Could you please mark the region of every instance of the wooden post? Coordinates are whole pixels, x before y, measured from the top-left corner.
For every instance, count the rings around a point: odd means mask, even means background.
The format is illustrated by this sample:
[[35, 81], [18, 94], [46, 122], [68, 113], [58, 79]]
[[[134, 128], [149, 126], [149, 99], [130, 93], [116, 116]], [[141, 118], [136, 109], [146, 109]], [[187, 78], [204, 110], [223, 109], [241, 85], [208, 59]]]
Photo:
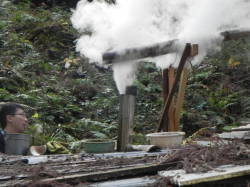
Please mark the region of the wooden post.
[[[175, 75], [175, 71], [173, 67], [171, 65], [168, 69], [164, 69], [163, 72], [162, 79], [163, 77], [163, 94], [164, 104], [166, 104], [167, 99], [169, 92], [172, 88], [174, 83]], [[162, 130], [165, 131], [174, 131], [174, 127], [175, 119], [174, 115], [175, 111], [175, 105], [176, 99], [174, 95], [172, 101], [173, 102], [171, 102], [167, 117], [163, 119], [163, 125]]]
[[[164, 77], [163, 76], [163, 81], [167, 85], [163, 85], [164, 107], [158, 128], [157, 130], [158, 132], [162, 130], [165, 131], [179, 131], [180, 129], [180, 122], [181, 110], [184, 102], [184, 98], [185, 92], [188, 76], [188, 70], [184, 67], [186, 62], [187, 58], [196, 56], [198, 53], [198, 44], [187, 44], [183, 53], [183, 55], [178, 67], [177, 72], [175, 77], [174, 69], [171, 66], [168, 70], [164, 70], [164, 76], [168, 76], [168, 78]], [[180, 79], [180, 81], [178, 91], [177, 88], [177, 84]], [[177, 90], [177, 98], [175, 97], [174, 92]], [[167, 94], [166, 92], [167, 89]]]
[[184, 67], [186, 60], [190, 57], [191, 51], [191, 44], [187, 43], [189, 44], [186, 44], [185, 48], [178, 67], [175, 78], [174, 83], [169, 93], [167, 100], [165, 104], [162, 112], [161, 115], [160, 121], [158, 125], [157, 132], [161, 131], [163, 126], [164, 118], [166, 118], [167, 115], [173, 98], [175, 92], [177, 88], [177, 84], [180, 79], [181, 73]]
[[119, 124], [119, 129], [117, 147], [117, 151], [127, 151], [127, 146], [132, 143], [133, 125], [134, 118], [135, 104], [136, 88], [135, 86], [131, 86], [126, 88], [126, 93], [121, 95], [120, 96], [120, 105]]
[[179, 131], [180, 129], [180, 120], [181, 112], [184, 101], [185, 91], [187, 83], [188, 77], [188, 72], [187, 68], [184, 68], [182, 72], [181, 78], [178, 91], [177, 101], [174, 114], [175, 121], [174, 126], [174, 131]]
[[[174, 131], [174, 128], [175, 124], [174, 126], [175, 120], [174, 116], [175, 108], [175, 102], [176, 98], [177, 97], [173, 96], [169, 109], [168, 114], [168, 126], [167, 130], [170, 131]], [[175, 71], [173, 67], [171, 65], [169, 68], [169, 90], [171, 90], [173, 86], [175, 78]]]
[[[162, 94], [164, 103], [165, 105], [169, 92], [170, 89], [169, 84], [169, 69], [164, 69], [162, 72], [162, 82], [163, 92], [163, 96]], [[164, 131], [168, 131], [168, 118], [164, 118], [163, 121], [163, 125], [162, 130]]]
[[164, 104], [167, 99], [169, 92], [169, 81], [168, 74], [169, 76], [168, 69], [164, 69], [162, 72], [162, 81], [163, 85], [162, 83], [163, 91], [163, 98]]

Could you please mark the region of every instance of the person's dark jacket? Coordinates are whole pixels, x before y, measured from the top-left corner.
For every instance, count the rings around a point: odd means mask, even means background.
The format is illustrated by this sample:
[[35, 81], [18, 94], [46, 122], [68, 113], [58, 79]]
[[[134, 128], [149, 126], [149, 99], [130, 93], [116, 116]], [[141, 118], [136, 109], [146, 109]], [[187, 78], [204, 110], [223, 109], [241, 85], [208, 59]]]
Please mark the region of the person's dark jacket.
[[5, 144], [4, 135], [4, 131], [0, 130], [0, 152], [4, 153], [5, 151]]

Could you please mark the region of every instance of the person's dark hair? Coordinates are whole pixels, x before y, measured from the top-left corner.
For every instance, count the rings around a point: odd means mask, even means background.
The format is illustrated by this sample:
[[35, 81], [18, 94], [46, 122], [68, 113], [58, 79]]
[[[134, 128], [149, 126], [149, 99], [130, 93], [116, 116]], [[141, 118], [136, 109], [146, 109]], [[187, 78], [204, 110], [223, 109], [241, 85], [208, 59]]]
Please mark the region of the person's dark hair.
[[21, 109], [24, 110], [24, 108], [20, 105], [16, 103], [7, 103], [9, 104], [4, 104], [1, 106], [0, 107], [0, 123], [3, 130], [6, 126], [7, 125], [6, 118], [7, 115], [12, 115], [16, 113], [17, 109]]

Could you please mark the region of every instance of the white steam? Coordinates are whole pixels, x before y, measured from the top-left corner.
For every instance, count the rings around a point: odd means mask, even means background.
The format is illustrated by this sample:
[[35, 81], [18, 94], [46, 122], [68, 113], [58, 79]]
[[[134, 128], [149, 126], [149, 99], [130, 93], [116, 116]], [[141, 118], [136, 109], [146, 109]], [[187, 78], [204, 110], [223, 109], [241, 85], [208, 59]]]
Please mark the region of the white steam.
[[[163, 69], [169, 67], [169, 65], [178, 66], [179, 58], [182, 52], [185, 43], [199, 44], [199, 54], [192, 62], [194, 65], [200, 63], [209, 50], [218, 50], [221, 42], [223, 38], [220, 36], [220, 32], [232, 29], [250, 29], [250, 0], [154, 0], [117, 0], [116, 5], [110, 5], [100, 0], [96, 0], [90, 3], [86, 0], [81, 0], [74, 11], [71, 20], [73, 25], [82, 35], [77, 41], [76, 50], [86, 57], [92, 62], [103, 64], [102, 59], [102, 54], [108, 51], [115, 51], [124, 49], [144, 46], [166, 41], [173, 39], [178, 39], [180, 46], [176, 46], [178, 53], [161, 56], [150, 60], [155, 62], [157, 66]], [[113, 66], [115, 80], [120, 93], [124, 93], [125, 87], [132, 84], [135, 77], [136, 66], [131, 63], [118, 64]]]
[[113, 75], [118, 89], [119, 91], [119, 93], [124, 94], [126, 90], [126, 86], [132, 85], [136, 77], [137, 64], [139, 63], [135, 62], [132, 62], [134, 63], [128, 62], [124, 62], [122, 63], [117, 63], [113, 65], [114, 75]]

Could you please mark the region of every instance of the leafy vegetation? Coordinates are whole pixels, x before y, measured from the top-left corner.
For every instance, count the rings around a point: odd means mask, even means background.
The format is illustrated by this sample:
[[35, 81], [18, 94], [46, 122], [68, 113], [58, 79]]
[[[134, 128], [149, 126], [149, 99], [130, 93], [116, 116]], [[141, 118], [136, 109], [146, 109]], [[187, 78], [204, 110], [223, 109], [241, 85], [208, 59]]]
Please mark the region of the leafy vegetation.
[[248, 108], [250, 99], [249, 94], [249, 65], [250, 67], [249, 58], [250, 43], [243, 39], [242, 40], [232, 41], [223, 43], [221, 51], [206, 58], [203, 63], [199, 67], [195, 68], [190, 77], [187, 90], [185, 111], [183, 118], [184, 128], [188, 131], [193, 131], [187, 127], [191, 122], [194, 126], [192, 127], [198, 128], [210, 125], [217, 127], [219, 129], [223, 129], [224, 126], [231, 125], [238, 125], [241, 120], [245, 118], [249, 118]]
[[[74, 47], [74, 41], [77, 37], [77, 33], [73, 28], [69, 19], [71, 15], [70, 6], [56, 1], [53, 6], [41, 3], [35, 4], [31, 1], [21, 1], [15, 4], [6, 0], [0, 6], [0, 102], [16, 102], [26, 105], [30, 118], [30, 132], [33, 136], [35, 144], [41, 144], [55, 140], [67, 142], [72, 142], [87, 138], [116, 138], [118, 126], [119, 100], [119, 95], [112, 77], [112, 72], [109, 68], [105, 69], [89, 64], [88, 60], [76, 53]], [[249, 91], [250, 87], [249, 58], [250, 46], [248, 40], [238, 40], [224, 43], [221, 51], [206, 58], [200, 66], [193, 68], [189, 76], [188, 86], [186, 92], [185, 104], [181, 121], [183, 130], [189, 134], [205, 126], [215, 126], [221, 129], [227, 125], [238, 125], [241, 118], [250, 118], [250, 102]], [[161, 71], [152, 63], [141, 63], [139, 68], [138, 79], [135, 83], [138, 89], [135, 119], [135, 143], [145, 143], [144, 134], [154, 131], [158, 122], [163, 103], [161, 92]]]

